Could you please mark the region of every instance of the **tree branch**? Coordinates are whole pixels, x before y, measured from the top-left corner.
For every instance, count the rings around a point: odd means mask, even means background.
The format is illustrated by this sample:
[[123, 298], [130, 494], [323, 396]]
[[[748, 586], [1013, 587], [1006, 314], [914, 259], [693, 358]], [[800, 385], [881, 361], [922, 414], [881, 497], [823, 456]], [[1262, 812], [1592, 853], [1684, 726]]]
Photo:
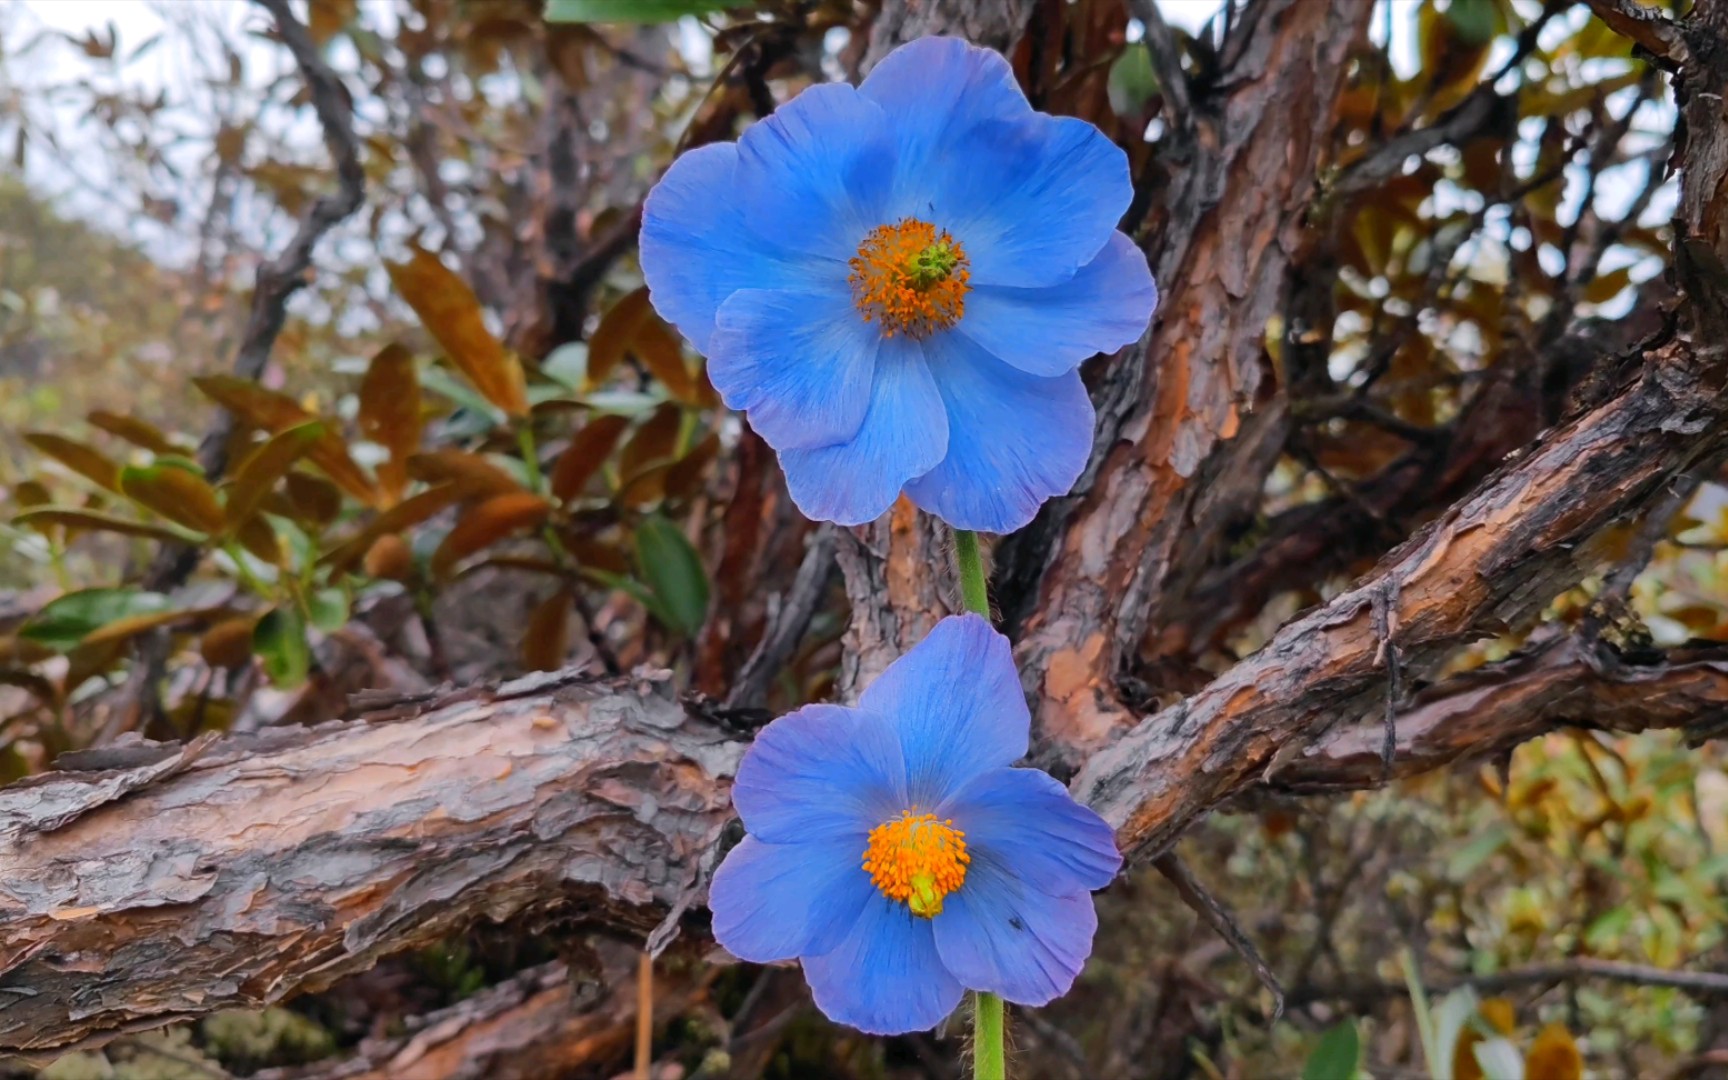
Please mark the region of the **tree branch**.
[[1598, 563], [1587, 543], [1607, 525], [1642, 511], [1675, 476], [1723, 446], [1725, 429], [1719, 375], [1689, 345], [1675, 340], [1647, 354], [1641, 375], [1607, 403], [1555, 431], [1514, 466], [1503, 470], [1387, 558], [1378, 571], [1335, 600], [1285, 626], [1268, 644], [1191, 698], [1144, 721], [1110, 747], [1092, 757], [1074, 783], [1075, 793], [1116, 826], [1124, 853], [1141, 860], [1162, 853], [1198, 814], [1261, 778], [1273, 783], [1301, 748], [1337, 723], [1355, 724], [1383, 705], [1385, 672], [1370, 613], [1376, 596], [1388, 596], [1392, 640], [1408, 677], [1420, 677], [1487, 628], [1521, 624]]
[[143, 744], [73, 755], [75, 770], [46, 774], [0, 790], [0, 1051], [49, 1055], [222, 1008], [255, 1007], [323, 988], [389, 954], [426, 944], [478, 919], [555, 919], [643, 936], [696, 895], [730, 813], [729, 786], [743, 744], [646, 685], [589, 682], [555, 674], [403, 706], [407, 715], [171, 745]]
[[1658, 10], [1644, 5], [1636, 0], [1585, 0], [1592, 12], [1618, 34], [1629, 39], [1663, 67], [1671, 71], [1679, 70], [1690, 62], [1690, 54], [1679, 28]]
[[[285, 248], [258, 268], [248, 320], [234, 362], [234, 375], [251, 380], [261, 376], [285, 320], [288, 299], [306, 285], [314, 247], [329, 230], [356, 211], [363, 202], [365, 176], [352, 123], [352, 108], [348, 93], [324, 59], [306, 27], [295, 18], [287, 0], [256, 0], [274, 19], [278, 36], [290, 51], [304, 79], [328, 151], [336, 168], [338, 188], [314, 200]], [[207, 475], [213, 478], [223, 473], [234, 419], [221, 409], [217, 422], [201, 444], [199, 457]]]
[[[1656, 654], [1628, 655], [1559, 630], [1512, 658], [1447, 680], [1422, 692], [1398, 718], [1394, 778], [1406, 778], [1463, 761], [1491, 757], [1552, 731], [1570, 727], [1621, 732], [1684, 728], [1700, 738], [1713, 736], [1728, 717], [1728, 645], [1678, 649]], [[1292, 759], [1265, 783], [1272, 790], [1307, 793], [1373, 788], [1383, 784], [1379, 723], [1338, 726]]]

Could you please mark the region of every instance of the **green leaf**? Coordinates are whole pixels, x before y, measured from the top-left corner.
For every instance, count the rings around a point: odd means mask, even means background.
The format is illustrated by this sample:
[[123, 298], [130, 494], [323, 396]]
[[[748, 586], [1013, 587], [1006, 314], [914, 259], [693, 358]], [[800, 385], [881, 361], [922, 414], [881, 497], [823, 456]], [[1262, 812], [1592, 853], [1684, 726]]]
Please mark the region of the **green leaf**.
[[1447, 879], [1456, 882], [1466, 882], [1480, 866], [1507, 844], [1510, 839], [1510, 831], [1505, 825], [1497, 825], [1486, 830], [1477, 837], [1452, 853], [1447, 862]]
[[671, 21], [687, 15], [701, 15], [720, 11], [727, 8], [750, 7], [750, 0], [549, 0], [545, 10], [545, 21], [554, 23], [624, 22], [645, 23]]
[[1307, 1060], [1302, 1075], [1302, 1080], [1352, 1080], [1356, 1076], [1360, 1059], [1360, 1044], [1358, 1032], [1354, 1020], [1346, 1020], [1326, 1032]]
[[168, 600], [162, 594], [127, 588], [93, 588], [66, 594], [49, 603], [20, 629], [18, 636], [61, 651], [70, 650], [96, 629], [121, 619], [157, 613], [168, 609]]
[[1107, 94], [1112, 107], [1119, 115], [1130, 116], [1137, 115], [1160, 89], [1156, 73], [1152, 66], [1148, 49], [1139, 45], [1130, 45], [1111, 67], [1107, 81]]
[[1459, 39], [1467, 45], [1477, 47], [1485, 46], [1498, 34], [1506, 32], [1506, 18], [1497, 0], [1451, 0], [1444, 15], [1452, 25]]
[[253, 628], [253, 649], [261, 658], [266, 672], [275, 685], [286, 688], [296, 687], [305, 681], [310, 670], [311, 652], [306, 635], [306, 623], [300, 612], [294, 607], [279, 607], [265, 614]]
[[346, 592], [342, 588], [329, 587], [314, 591], [308, 598], [308, 608], [312, 625], [326, 634], [336, 631], [347, 623], [349, 616], [349, 601]]
[[649, 590], [658, 602], [659, 616], [672, 629], [687, 635], [695, 633], [704, 621], [709, 600], [709, 584], [699, 556], [682, 532], [670, 521], [657, 514], [644, 519], [635, 532], [635, 549], [641, 575]]

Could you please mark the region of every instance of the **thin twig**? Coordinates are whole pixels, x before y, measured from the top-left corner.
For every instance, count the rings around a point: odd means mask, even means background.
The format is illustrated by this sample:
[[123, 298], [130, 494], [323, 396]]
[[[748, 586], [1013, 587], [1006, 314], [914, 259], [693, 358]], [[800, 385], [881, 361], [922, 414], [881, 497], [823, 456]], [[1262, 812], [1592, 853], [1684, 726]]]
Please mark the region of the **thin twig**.
[[635, 1043], [634, 1074], [637, 1080], [649, 1080], [652, 1063], [653, 1011], [653, 956], [645, 949], [640, 955], [639, 964]]
[[[1631, 985], [1673, 988], [1700, 998], [1728, 998], [1728, 973], [1678, 970], [1590, 958], [1580, 958], [1568, 961], [1527, 966], [1481, 976], [1461, 975], [1433, 979], [1424, 974], [1424, 984], [1431, 994], [1442, 994], [1465, 984], [1485, 993], [1543, 984], [1565, 984], [1586, 980], [1600, 980]], [[1361, 982], [1297, 987], [1289, 994], [1293, 1008], [1319, 1001], [1339, 1001], [1359, 1004], [1403, 996], [1409, 991], [1403, 982], [1365, 980]]]
[[[285, 320], [288, 299], [307, 284], [314, 247], [327, 232], [358, 209], [363, 202], [365, 178], [352, 121], [352, 103], [347, 92], [314, 43], [306, 27], [294, 17], [288, 0], [256, 0], [274, 19], [279, 37], [291, 52], [304, 79], [330, 155], [336, 167], [339, 188], [318, 198], [300, 221], [293, 237], [282, 251], [259, 267], [247, 324], [234, 363], [234, 375], [252, 381], [261, 375]], [[199, 459], [208, 477], [215, 478], [224, 471], [234, 420], [224, 409], [200, 447]]]
[[1270, 1022], [1275, 1023], [1283, 1016], [1286, 998], [1284, 989], [1269, 965], [1233, 915], [1220, 901], [1210, 894], [1174, 852], [1166, 852], [1153, 860], [1153, 865], [1170, 881], [1184, 901], [1192, 909], [1241, 956], [1261, 983], [1273, 995], [1273, 1008]]

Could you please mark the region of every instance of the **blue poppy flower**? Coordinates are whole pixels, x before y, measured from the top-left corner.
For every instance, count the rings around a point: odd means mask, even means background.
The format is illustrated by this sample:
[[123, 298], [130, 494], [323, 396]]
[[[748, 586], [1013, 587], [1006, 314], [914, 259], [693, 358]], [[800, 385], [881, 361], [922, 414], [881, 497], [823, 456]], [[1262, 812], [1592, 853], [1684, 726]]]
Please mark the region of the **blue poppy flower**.
[[1095, 415], [1077, 370], [1086, 357], [1124, 347], [1144, 332], [1158, 295], [1145, 257], [1115, 226], [1133, 194], [1125, 154], [1088, 122], [1033, 111], [1000, 54], [937, 36], [908, 43], [885, 58], [860, 86], [822, 85], [808, 89], [732, 143], [705, 146], [682, 156], [647, 197], [641, 234], [641, 262], [655, 308], [708, 357], [711, 382], [779, 454], [792, 496], [807, 516], [850, 525], [874, 520], [904, 491], [916, 504], [958, 528], [1007, 533], [1029, 522], [1045, 498], [1068, 493], [1090, 455]]
[[1090, 891], [1108, 885], [1122, 864], [1110, 828], [1043, 771], [1009, 767], [1028, 750], [1029, 715], [1007, 641], [976, 614], [946, 619], [866, 690], [857, 708], [809, 705], [766, 726], [739, 767], [732, 798], [748, 832], [713, 877], [710, 899], [715, 937], [735, 956], [758, 963], [800, 958], [816, 1003], [830, 1018], [870, 1033], [889, 1034], [932, 1028], [956, 1007], [965, 988], [995, 992], [1010, 1001], [1039, 1006], [1067, 992], [1089, 953], [1097, 921]]

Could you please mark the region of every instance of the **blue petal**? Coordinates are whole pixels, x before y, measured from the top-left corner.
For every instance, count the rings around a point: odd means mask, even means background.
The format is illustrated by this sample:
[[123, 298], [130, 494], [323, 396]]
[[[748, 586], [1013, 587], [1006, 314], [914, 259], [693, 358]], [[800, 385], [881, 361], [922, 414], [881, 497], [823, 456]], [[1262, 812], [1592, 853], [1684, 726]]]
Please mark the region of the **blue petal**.
[[854, 256], [865, 233], [884, 222], [894, 173], [895, 149], [881, 107], [843, 83], [813, 86], [746, 131], [738, 143], [739, 163], [734, 176], [736, 197], [751, 228], [767, 242], [839, 262], [841, 267]]
[[978, 615], [944, 618], [923, 640], [889, 666], [862, 694], [860, 706], [888, 719], [898, 733], [906, 766], [910, 804], [927, 808], [940, 804], [979, 773], [1003, 767], [1025, 755], [1028, 746], [1029, 712], [1008, 641]]
[[793, 501], [808, 518], [852, 526], [875, 520], [891, 506], [907, 482], [933, 468], [947, 452], [948, 417], [919, 343], [904, 336], [882, 339], [868, 410], [857, 433], [850, 441], [819, 449], [782, 451], [780, 458]]
[[1110, 828], [1095, 812], [1075, 801], [1061, 784], [1047, 774], [1034, 769], [996, 769], [980, 775], [950, 797], [935, 812], [942, 818], [952, 818], [976, 858], [995, 859], [1012, 865], [1015, 874], [1033, 888], [1050, 895], [1060, 896], [1102, 888], [1111, 882], [1123, 863]]
[[713, 878], [709, 898], [715, 938], [732, 954], [746, 961], [765, 963], [828, 952], [842, 943], [875, 890], [861, 867], [862, 847], [846, 839], [781, 845], [769, 844], [748, 836], [728, 854]]
[[1091, 124], [1078, 119], [1034, 114], [1016, 121], [988, 121], [975, 127], [928, 170], [930, 221], [950, 231], [968, 253], [973, 285], [1032, 287], [1060, 284], [1100, 253], [1133, 197], [1126, 155]]
[[965, 299], [965, 314], [957, 330], [1005, 362], [1029, 374], [1049, 377], [1066, 373], [1096, 353], [1111, 353], [1139, 339], [1149, 323], [1158, 295], [1146, 257], [1126, 235], [1113, 231], [1103, 250], [1065, 283], [1043, 288], [976, 287]]
[[936, 950], [930, 920], [914, 917], [906, 906], [876, 894], [866, 903], [863, 914], [843, 943], [825, 956], [804, 958], [804, 970], [817, 1005], [828, 1018], [871, 1034], [888, 1035], [933, 1028], [955, 1009], [965, 988], [946, 970]]
[[680, 330], [705, 355], [719, 306], [740, 288], [809, 287], [813, 282], [832, 281], [844, 288], [847, 267], [831, 260], [817, 260], [765, 242], [746, 228], [739, 203], [731, 196], [738, 149], [730, 143], [700, 147], [679, 157], [645, 200], [640, 238], [640, 261], [656, 311]]
[[1046, 499], [1068, 493], [1083, 470], [1093, 447], [1095, 413], [1077, 370], [1050, 379], [1029, 375], [1006, 365], [963, 336], [950, 332], [924, 342], [948, 415], [947, 454], [941, 463], [906, 486], [906, 493], [920, 507], [958, 528], [998, 533], [1011, 533], [1030, 522]]
[[1011, 120], [1028, 116], [1032, 111], [1006, 60], [996, 51], [977, 47], [958, 37], [924, 37], [895, 49], [877, 65], [859, 87], [859, 92], [882, 106], [899, 149], [894, 204], [890, 211], [892, 220], [917, 212], [928, 195], [926, 177], [931, 163], [950, 153], [960, 134], [987, 120]]
[[769, 723], [758, 735], [741, 762], [733, 789], [733, 803], [749, 832], [768, 843], [793, 843], [846, 838], [854, 839], [860, 863], [868, 831], [906, 808], [903, 759], [889, 722], [864, 710], [812, 704]]
[[850, 440], [858, 432], [868, 409], [877, 356], [883, 339], [878, 328], [862, 321], [846, 291], [803, 292], [744, 289], [723, 303], [710, 344], [708, 374], [729, 407], [748, 412], [751, 425], [772, 446], [779, 450], [819, 448]]
[[962, 888], [944, 898], [944, 911], [932, 920], [936, 947], [945, 966], [965, 987], [997, 993], [1006, 999], [1024, 1005], [1043, 1005], [1068, 992], [1090, 952], [1097, 922], [1092, 896], [1086, 892], [1055, 898], [1018, 882], [1006, 865], [975, 858]]

